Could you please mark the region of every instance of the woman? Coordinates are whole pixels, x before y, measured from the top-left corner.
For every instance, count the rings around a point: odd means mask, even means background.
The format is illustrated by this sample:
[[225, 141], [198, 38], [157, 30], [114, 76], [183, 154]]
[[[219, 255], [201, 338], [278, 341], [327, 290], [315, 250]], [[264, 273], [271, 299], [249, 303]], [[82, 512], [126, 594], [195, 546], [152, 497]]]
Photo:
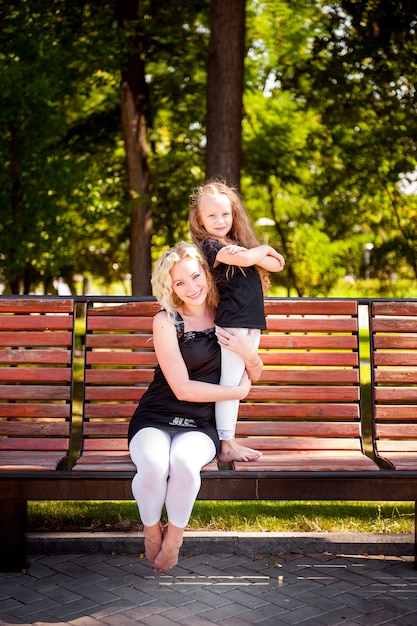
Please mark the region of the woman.
[[[206, 262], [196, 246], [183, 242], [166, 251], [156, 264], [152, 280], [155, 295], [162, 309], [153, 320], [153, 340], [158, 362], [153, 381], [141, 400], [130, 422], [128, 435], [130, 455], [138, 470], [131, 485], [144, 528], [146, 557], [153, 563], [155, 571], [164, 572], [176, 565], [186, 526], [201, 484], [200, 470], [221, 451], [214, 419], [214, 403], [221, 400], [242, 399], [249, 393], [251, 382], [260, 376], [262, 364], [251, 342], [237, 333], [231, 335], [220, 330], [216, 336], [214, 325], [214, 316], [218, 298]], [[241, 355], [247, 365], [239, 385], [227, 387], [219, 385], [220, 369], [220, 352], [219, 343]], [[168, 523], [163, 533], [160, 519], [164, 503], [167, 511]]]

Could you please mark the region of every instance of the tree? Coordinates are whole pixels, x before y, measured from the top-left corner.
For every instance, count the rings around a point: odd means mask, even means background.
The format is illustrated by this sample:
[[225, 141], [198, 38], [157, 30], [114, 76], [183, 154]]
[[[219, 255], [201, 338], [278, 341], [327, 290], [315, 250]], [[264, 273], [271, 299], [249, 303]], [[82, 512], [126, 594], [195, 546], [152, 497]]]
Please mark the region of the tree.
[[142, 61], [142, 42], [139, 29], [138, 0], [118, 0], [117, 7], [120, 26], [126, 32], [129, 51], [126, 67], [122, 70], [121, 89], [121, 108], [122, 124], [126, 155], [127, 173], [132, 205], [130, 220], [130, 262], [132, 281], [132, 295], [150, 295], [152, 217], [149, 205], [149, 194], [150, 182], [147, 155], [148, 150], [145, 114], [145, 84], [144, 69]]
[[210, 0], [210, 22], [211, 28], [208, 61], [207, 92], [207, 137], [206, 178], [221, 177], [229, 184], [240, 188], [240, 178], [242, 159], [241, 134], [245, 47], [245, 0]]
[[[83, 256], [79, 246], [76, 256], [71, 255], [75, 239], [82, 238], [78, 230], [80, 213], [91, 226], [94, 221], [88, 202], [90, 180], [87, 153], [95, 152], [98, 134], [82, 155], [80, 149], [85, 137], [77, 130], [93, 119], [91, 103], [95, 105], [94, 113], [101, 113], [101, 136], [105, 136], [103, 121], [112, 119], [103, 108], [103, 94], [107, 95], [108, 73], [117, 65], [117, 47], [114, 32], [114, 17], [111, 4], [102, 2], [92, 18], [89, 5], [81, 0], [73, 2], [35, 0], [30, 2], [11, 0], [2, 7], [0, 18], [0, 70], [2, 77], [0, 96], [0, 273], [12, 292], [28, 292], [35, 284], [43, 283], [46, 292], [52, 290], [52, 279], [77, 272]], [[102, 191], [110, 185], [101, 183]], [[103, 169], [100, 173], [102, 182], [105, 176]], [[100, 185], [93, 185], [96, 191]]]

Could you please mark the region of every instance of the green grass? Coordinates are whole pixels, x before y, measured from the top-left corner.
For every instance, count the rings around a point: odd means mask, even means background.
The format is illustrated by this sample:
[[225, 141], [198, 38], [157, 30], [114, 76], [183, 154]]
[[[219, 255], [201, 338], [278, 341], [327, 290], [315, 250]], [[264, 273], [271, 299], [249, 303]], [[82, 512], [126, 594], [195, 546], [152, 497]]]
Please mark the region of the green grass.
[[[273, 502], [267, 501], [254, 502], [240, 501], [197, 501], [188, 528], [192, 530], [256, 532], [362, 532], [387, 533], [414, 533], [414, 503], [397, 502], [393, 503], [378, 503], [292, 501]], [[142, 530], [135, 502], [131, 501], [103, 502], [88, 501], [46, 502], [29, 502], [28, 511], [28, 531], [119, 531]]]

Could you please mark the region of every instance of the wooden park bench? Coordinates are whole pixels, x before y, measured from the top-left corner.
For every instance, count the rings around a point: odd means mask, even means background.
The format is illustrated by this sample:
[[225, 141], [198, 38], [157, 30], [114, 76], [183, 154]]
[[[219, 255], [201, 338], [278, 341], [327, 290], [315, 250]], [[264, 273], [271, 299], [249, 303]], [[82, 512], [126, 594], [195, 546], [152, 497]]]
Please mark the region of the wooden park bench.
[[[261, 380], [253, 385], [248, 397], [241, 402], [237, 433], [247, 445], [263, 450], [259, 461], [221, 465], [214, 461], [203, 469], [199, 500], [291, 500], [417, 501], [417, 471], [408, 469], [399, 471], [384, 461], [372, 439], [371, 419], [363, 413], [359, 329], [359, 307], [377, 307], [377, 301], [349, 299], [321, 299], [269, 298], [265, 301], [268, 329], [261, 336], [260, 355], [265, 365]], [[0, 569], [20, 570], [27, 561], [23, 522], [16, 525], [16, 516], [24, 518], [27, 500], [132, 500], [131, 485], [134, 468], [129, 456], [126, 437], [129, 419], [152, 378], [156, 361], [152, 340], [152, 319], [159, 307], [153, 298], [115, 297], [76, 297], [71, 303], [72, 309], [84, 310], [79, 322], [83, 329], [78, 339], [84, 350], [81, 417], [71, 419], [69, 400], [60, 389], [61, 378], [54, 379], [55, 395], [43, 396], [43, 405], [60, 404], [67, 407], [64, 419], [66, 448], [54, 467], [11, 465], [13, 453], [22, 463], [22, 453], [8, 439], [24, 436], [28, 457], [36, 449], [43, 424], [59, 416], [39, 413], [36, 420], [24, 415], [11, 427], [13, 405], [19, 402], [23, 379], [33, 381], [25, 393], [28, 402], [39, 394], [42, 376], [30, 372], [13, 379], [14, 364], [4, 356], [1, 372], [0, 399], [5, 404], [0, 423], [2, 437], [0, 441], [1, 537]], [[0, 338], [5, 355], [13, 350], [10, 341], [21, 324], [17, 314], [0, 315]], [[57, 316], [68, 327], [57, 329], [56, 334], [71, 335], [70, 324], [65, 318], [72, 318], [57, 305], [66, 300], [56, 298]], [[33, 299], [33, 320], [41, 316], [44, 298]], [[380, 381], [373, 375], [375, 406], [381, 401], [376, 391]], [[5, 299], [11, 308], [28, 299], [16, 298]], [[74, 353], [73, 339], [65, 348], [71, 363]], [[64, 367], [60, 361], [48, 369], [61, 371]], [[50, 333], [51, 323], [36, 332]], [[409, 416], [417, 399], [409, 399]], [[404, 343], [400, 348], [404, 356], [408, 349]], [[10, 464], [4, 466], [5, 452]], [[71, 447], [68, 451], [68, 434], [71, 438]], [[382, 415], [375, 413], [376, 424]]]
[[23, 563], [26, 558], [25, 546], [23, 541], [26, 522], [26, 497], [20, 498], [18, 491], [23, 484], [26, 475], [36, 475], [65, 469], [69, 457], [71, 433], [75, 303], [72, 298], [44, 297], [4, 297], [0, 298], [0, 472], [2, 476], [16, 475], [15, 485], [17, 492], [0, 483], [0, 562], [8, 567], [10, 559]]

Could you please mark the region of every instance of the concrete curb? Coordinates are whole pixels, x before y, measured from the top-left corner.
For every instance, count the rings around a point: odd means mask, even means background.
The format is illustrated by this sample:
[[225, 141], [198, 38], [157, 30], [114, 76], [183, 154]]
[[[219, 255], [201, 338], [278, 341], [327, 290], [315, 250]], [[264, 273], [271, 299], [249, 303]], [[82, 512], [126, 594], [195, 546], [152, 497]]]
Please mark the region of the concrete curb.
[[[318, 553], [327, 552], [336, 554], [398, 556], [414, 556], [414, 534], [334, 533], [269, 533], [199, 532], [185, 531], [182, 554], [202, 553], [215, 555], [222, 554], [237, 554], [248, 556], [271, 555], [281, 553]], [[103, 552], [104, 553], [139, 554], [144, 552], [143, 533], [103, 532], [89, 532], [71, 533], [60, 532], [56, 533], [28, 533], [28, 554], [79, 554]]]

